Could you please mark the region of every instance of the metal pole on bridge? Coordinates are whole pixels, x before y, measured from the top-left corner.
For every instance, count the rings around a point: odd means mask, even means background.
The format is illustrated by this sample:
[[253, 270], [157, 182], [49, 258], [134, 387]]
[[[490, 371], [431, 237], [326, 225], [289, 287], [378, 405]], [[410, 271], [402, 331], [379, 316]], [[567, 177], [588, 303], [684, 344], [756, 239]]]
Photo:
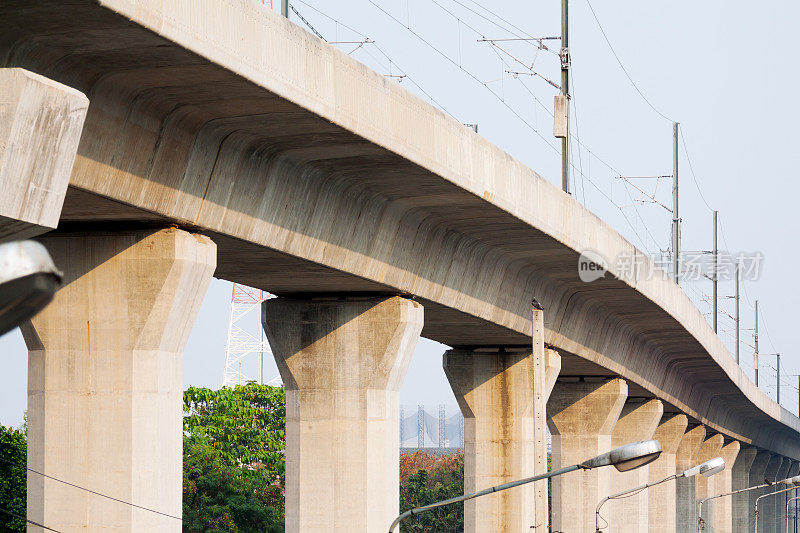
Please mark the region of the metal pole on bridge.
[[779, 406], [780, 404], [780, 353], [776, 353], [776, 360], [777, 361], [776, 368], [776, 399]]
[[737, 365], [740, 365], [740, 276], [739, 263], [736, 264], [735, 271], [735, 339], [736, 345], [735, 350], [735, 354]]
[[713, 293], [712, 291], [713, 307], [713, 329], [716, 334], [718, 331], [718, 262], [718, 242], [717, 238], [718, 216], [718, 211], [714, 210], [713, 213], [713, 245], [712, 258], [713, 260], [712, 273]]
[[290, 10], [290, 0], [281, 0], [281, 14], [288, 19], [290, 15], [289, 16]]
[[570, 154], [569, 121], [569, 74], [570, 62], [569, 49], [568, 0], [561, 0], [561, 47], [560, 51], [561, 67], [561, 104], [564, 108], [565, 123], [563, 125], [564, 130], [562, 140], [562, 188], [564, 192], [570, 194]]
[[679, 122], [673, 122], [673, 202], [672, 237], [673, 263], [673, 273], [676, 284], [679, 284], [680, 269], [680, 262], [679, 258], [680, 250], [680, 228], [679, 205], [679, 190], [678, 167], [678, 146]]
[[753, 360], [755, 383], [758, 388], [759, 382], [759, 359], [758, 361], [759, 354], [758, 331], [758, 300], [755, 300], [755, 318], [754, 341], [754, 358]]

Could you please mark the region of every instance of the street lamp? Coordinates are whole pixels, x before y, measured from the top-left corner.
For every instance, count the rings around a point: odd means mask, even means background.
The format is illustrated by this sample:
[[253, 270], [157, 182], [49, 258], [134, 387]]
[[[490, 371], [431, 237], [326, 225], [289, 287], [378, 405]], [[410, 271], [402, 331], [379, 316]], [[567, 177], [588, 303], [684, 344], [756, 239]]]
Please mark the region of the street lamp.
[[800, 485], [800, 476], [796, 476], [782, 481], [785, 483], [793, 485], [791, 487], [770, 493], [762, 495], [756, 498], [755, 507], [754, 521], [755, 523], [754, 532], [758, 533], [758, 517], [759, 513], [758, 508], [759, 501], [763, 498], [775, 495], [792, 490], [793, 490]]
[[598, 504], [596, 508], [596, 533], [600, 533], [601, 529], [599, 525], [601, 507], [610, 499], [617, 499], [633, 495], [651, 487], [674, 479], [686, 477], [687, 478], [701, 474], [705, 477], [709, 477], [725, 469], [725, 461], [720, 457], [716, 457], [682, 472], [671, 475], [658, 481], [648, 483], [613, 494], [602, 499]]
[[411, 516], [436, 508], [461, 502], [540, 480], [550, 478], [580, 469], [585, 470], [612, 465], [620, 472], [632, 470], [648, 464], [658, 458], [662, 451], [659, 442], [655, 440], [649, 440], [628, 444], [597, 456], [582, 463], [570, 466], [554, 471], [492, 487], [483, 490], [412, 509], [401, 514], [393, 521], [389, 529], [389, 533], [393, 533], [401, 521]]
[[62, 279], [62, 274], [56, 268], [44, 246], [37, 241], [17, 241], [0, 244], [0, 335], [4, 334], [35, 315], [51, 301]]

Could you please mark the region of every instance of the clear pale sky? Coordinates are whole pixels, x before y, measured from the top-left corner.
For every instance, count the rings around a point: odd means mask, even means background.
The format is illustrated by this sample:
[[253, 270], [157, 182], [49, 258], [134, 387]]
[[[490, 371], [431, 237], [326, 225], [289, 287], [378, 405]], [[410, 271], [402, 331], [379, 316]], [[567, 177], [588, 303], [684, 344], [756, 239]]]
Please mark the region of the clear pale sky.
[[[798, 134], [795, 125], [800, 122], [800, 101], [795, 97], [800, 79], [793, 65], [798, 54], [795, 24], [800, 17], [800, 2], [774, 0], [767, 5], [737, 0], [610, 1], [593, 0], [592, 5], [616, 53], [643, 94], [668, 120], [656, 113], [632, 86], [603, 38], [586, 0], [570, 0], [570, 43], [573, 71], [572, 129], [583, 146], [573, 152], [573, 163], [586, 177], [575, 177], [575, 197], [641, 248], [652, 253], [669, 247], [670, 213], [654, 203], [636, 204], [641, 195], [616, 176], [667, 175], [672, 173], [672, 120], [680, 121], [696, 182], [682, 145], [680, 159], [683, 250], [710, 250], [713, 208], [721, 211], [720, 247], [732, 251], [761, 252], [764, 257], [760, 279], [746, 283], [742, 305], [742, 365], [752, 374], [752, 300], [760, 300], [762, 362], [775, 366], [774, 352], [782, 352], [781, 366], [786, 375], [800, 372], [795, 344], [797, 286], [793, 266], [799, 263], [797, 205]], [[401, 85], [442, 107], [462, 123], [479, 123], [479, 133], [560, 186], [560, 156], [547, 143], [556, 147], [550, 114], [556, 89], [534, 76], [510, 77], [501, 61], [502, 52], [478, 38], [514, 38], [512, 32], [538, 37], [560, 34], [560, 1], [482, 0], [350, 0], [346, 1], [296, 0], [293, 5], [329, 41], [361, 41], [364, 37], [347, 29], [347, 25], [376, 42], [363, 45], [351, 55], [383, 74], [407, 74]], [[218, 387], [221, 381], [231, 285], [227, 281], [213, 280], [184, 354], [184, 385]], [[455, 403], [441, 368], [442, 345], [423, 339], [418, 345], [402, 391], [402, 403]], [[0, 424], [19, 426], [26, 406], [27, 355], [20, 333], [15, 330], [0, 339], [0, 354], [4, 359]], [[541, 51], [533, 69], [551, 80], [560, 81], [557, 56]], [[710, 281], [685, 284], [685, 289], [704, 313], [709, 311]], [[507, 52], [530, 65], [537, 49], [527, 42], [501, 42]], [[782, 387], [782, 405], [797, 413], [796, 377]], [[669, 180], [659, 180], [656, 199], [671, 206]], [[761, 367], [765, 391], [775, 397], [774, 370]], [[721, 335], [732, 352], [732, 320], [721, 316]], [[721, 298], [733, 294], [732, 282], [720, 283]], [[406, 25], [453, 61], [444, 58], [407, 29]], [[266, 377], [278, 375], [273, 361], [266, 361]], [[720, 308], [733, 314], [732, 300], [722, 298]], [[635, 182], [652, 193], [656, 180]], [[512, 29], [481, 5], [520, 28]], [[377, 4], [401, 22], [396, 22], [373, 5]], [[338, 44], [348, 52], [358, 45]], [[559, 41], [545, 42], [556, 50]], [[292, 20], [305, 27], [293, 13]]]

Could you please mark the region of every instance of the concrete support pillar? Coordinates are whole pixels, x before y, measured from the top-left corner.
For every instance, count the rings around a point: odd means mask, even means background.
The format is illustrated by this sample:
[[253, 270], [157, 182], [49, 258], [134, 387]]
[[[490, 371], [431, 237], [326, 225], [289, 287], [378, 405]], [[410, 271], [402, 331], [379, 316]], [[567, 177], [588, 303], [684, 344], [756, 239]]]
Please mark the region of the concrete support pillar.
[[[719, 494], [731, 492], [733, 488], [734, 467], [742, 445], [736, 440], [723, 445], [718, 455], [725, 461], [725, 469], [708, 479], [707, 497]], [[732, 533], [734, 526], [732, 519], [733, 509], [732, 505], [733, 501], [731, 497], [727, 496], [712, 500], [713, 517], [712, 530], [716, 533]]]
[[[773, 507], [773, 527], [777, 533], [783, 533], [785, 530], [785, 522], [783, 518], [785, 511], [785, 499], [788, 491], [763, 500], [770, 500]], [[781, 465], [778, 470], [776, 480], [788, 479], [788, 473], [793, 461], [783, 456]], [[783, 486], [775, 487], [774, 490], [779, 490], [784, 488], [788, 488], [788, 484]]]
[[29, 238], [55, 228], [58, 223], [88, 106], [88, 99], [79, 91], [20, 68], [1, 68], [0, 73], [0, 194], [0, 241]]
[[[724, 437], [720, 434], [715, 434], [705, 439], [701, 445], [695, 462], [699, 464], [719, 456], [724, 442]], [[696, 488], [695, 499], [698, 501], [712, 495], [713, 489], [713, 478], [709, 478], [699, 475], [694, 478]], [[707, 529], [714, 523], [713, 518], [716, 501], [712, 501], [703, 506], [703, 514], [702, 518], [707, 525]], [[697, 517], [697, 504], [695, 508], [694, 516]]]
[[[749, 471], [749, 486], [757, 486], [765, 483], [772, 459], [772, 454], [763, 450], [758, 451]], [[755, 525], [754, 508], [757, 497], [763, 494], [763, 490], [753, 490], [747, 492], [747, 503], [746, 508], [748, 529], [746, 530], [750, 533], [755, 532]]]
[[171, 518], [102, 497], [28, 472], [28, 518], [61, 531], [181, 531], [182, 489], [182, 352], [216, 265], [216, 247], [208, 238], [171, 229], [167, 230], [106, 234], [54, 234], [41, 239], [65, 275], [65, 283], [49, 306], [21, 329], [29, 350], [28, 399], [28, 467], [34, 470], [115, 498], [177, 517]]
[[[649, 482], [658, 481], [672, 475], [677, 472], [676, 459], [678, 448], [688, 424], [687, 415], [679, 414], [664, 417], [656, 429], [653, 438], [661, 443], [662, 453], [658, 459], [649, 465]], [[676, 490], [675, 481], [673, 480], [651, 487], [647, 492], [649, 500], [649, 532], [654, 533], [676, 533]]]
[[[663, 415], [663, 403], [657, 399], [646, 401], [637, 398], [629, 400], [625, 405], [612, 433], [611, 446], [615, 448], [629, 443], [652, 439], [658, 425]], [[608, 501], [603, 510], [603, 517], [609, 524], [608, 532], [649, 533], [649, 496], [646, 490], [638, 494], [622, 499]], [[628, 472], [621, 472], [611, 469], [611, 492], [613, 493], [649, 483], [649, 467], [645, 466]]]
[[[775, 513], [775, 496], [770, 496], [761, 499], [759, 503], [759, 514], [757, 518], [759, 531], [762, 533], [775, 533], [774, 523]], [[778, 455], [772, 455], [766, 467], [764, 475], [765, 479], [774, 482], [781, 479], [778, 474], [781, 469], [783, 462], [783, 458]], [[770, 486], [755, 492], [760, 492], [760, 495], [770, 494], [779, 488]], [[750, 512], [754, 512], [755, 506], [755, 500], [753, 507], [751, 507]]]
[[[536, 470], [535, 396], [538, 391], [546, 401], [550, 391], [540, 392], [546, 385], [547, 366], [555, 365], [560, 368], [560, 356], [550, 349], [540, 382], [536, 383], [536, 358], [530, 349], [486, 349], [472, 350], [451, 349], [444, 354], [443, 367], [464, 416], [464, 492], [468, 493], [533, 475]], [[535, 487], [531, 484], [514, 489], [475, 499], [465, 502], [464, 532], [547, 532], [547, 507], [541, 516], [536, 513]], [[546, 433], [541, 440], [544, 459], [543, 471], [546, 471]]]
[[423, 307], [418, 303], [398, 297], [384, 298], [356, 298], [340, 300], [301, 300], [277, 298], [264, 302], [262, 312], [264, 327], [286, 390], [286, 532], [385, 531], [399, 511], [399, 391], [423, 324]]
[[[731, 481], [731, 490], [733, 491], [745, 489], [750, 487], [750, 472], [752, 468], [758, 452], [757, 448], [750, 446], [743, 446], [736, 458], [731, 469], [732, 474]], [[735, 533], [748, 533], [749, 514], [748, 509], [749, 498], [747, 491], [730, 497], [732, 530]]]
[[[548, 425], [552, 434], [551, 460], [553, 470], [579, 463], [611, 449], [611, 434], [622, 410], [627, 396], [627, 383], [619, 378], [597, 382], [575, 381], [558, 381], [547, 404]], [[610, 468], [606, 467], [587, 471], [578, 471], [552, 478], [552, 530], [574, 533], [587, 533], [595, 531], [595, 509], [599, 500], [611, 493]]]
[[[676, 533], [696, 533], [697, 527], [696, 484], [694, 478], [678, 478], [675, 483], [676, 493]], [[682, 472], [696, 465], [698, 453], [706, 434], [705, 426], [695, 426], [686, 432], [681, 439], [676, 456], [676, 462], [677, 472]]]

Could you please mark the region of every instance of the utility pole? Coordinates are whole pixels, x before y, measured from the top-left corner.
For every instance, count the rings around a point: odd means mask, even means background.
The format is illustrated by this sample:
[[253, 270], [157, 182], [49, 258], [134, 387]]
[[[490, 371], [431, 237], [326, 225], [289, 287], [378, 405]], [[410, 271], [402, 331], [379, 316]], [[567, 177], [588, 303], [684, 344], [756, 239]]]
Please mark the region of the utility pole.
[[281, 0], [281, 11], [282, 15], [288, 19], [290, 15], [289, 16], [290, 10], [290, 0]]
[[735, 269], [735, 342], [736, 340], [735, 354], [737, 365], [740, 365], [740, 278], [739, 263], [737, 262]]
[[[570, 65], [568, 29], [568, 0], [561, 0], [561, 47], [560, 51], [561, 67], [561, 87], [560, 96], [556, 96], [556, 137], [562, 137], [562, 190], [570, 195], [570, 154], [569, 121], [569, 71]], [[563, 123], [558, 124], [559, 120]]]
[[680, 229], [679, 206], [679, 193], [678, 164], [678, 147], [679, 123], [673, 122], [673, 201], [672, 238], [673, 260], [674, 281], [679, 285], [680, 267], [680, 262], [679, 258], [680, 250]]
[[780, 353], [776, 353], [776, 401], [780, 406]]
[[758, 328], [758, 300], [755, 300], [755, 318], [754, 341], [754, 348], [755, 346], [753, 365], [754, 365], [755, 381], [757, 388], [759, 383], [758, 377], [759, 361], [758, 362], [759, 351]]
[[718, 275], [717, 271], [718, 267], [718, 245], [717, 238], [718, 216], [718, 211], [714, 210], [713, 213], [713, 249], [712, 253], [713, 259], [712, 274], [713, 294], [712, 292], [713, 304], [713, 329], [716, 334], [718, 331]]

